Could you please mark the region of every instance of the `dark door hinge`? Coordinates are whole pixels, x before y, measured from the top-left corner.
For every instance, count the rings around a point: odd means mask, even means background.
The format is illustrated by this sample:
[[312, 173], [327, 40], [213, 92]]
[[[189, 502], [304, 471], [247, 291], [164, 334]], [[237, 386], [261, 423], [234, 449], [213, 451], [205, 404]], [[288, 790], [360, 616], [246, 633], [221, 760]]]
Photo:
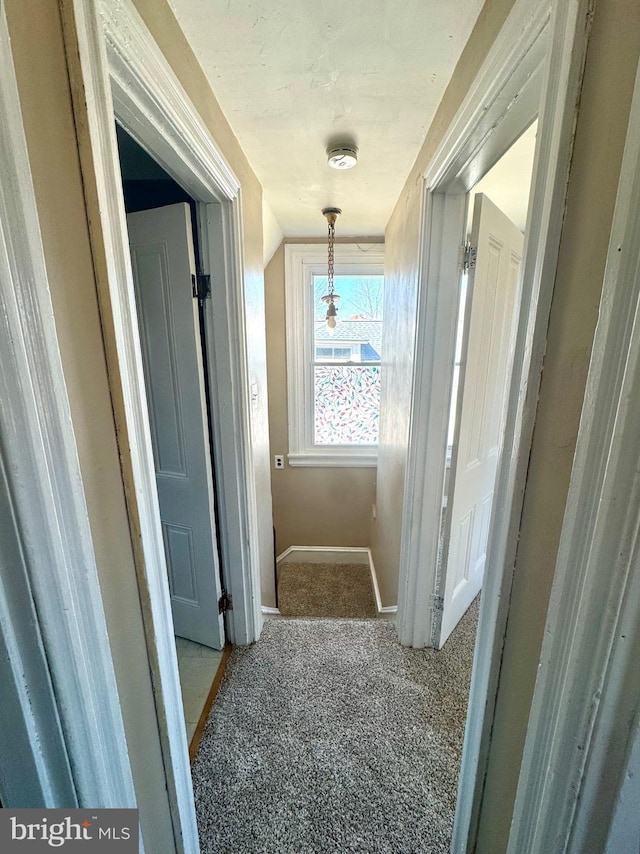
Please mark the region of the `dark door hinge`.
[[222, 614], [227, 611], [232, 609], [232, 597], [225, 591], [227, 590], [222, 589], [220, 597], [218, 601], [218, 605], [219, 613]]
[[201, 303], [211, 295], [211, 284], [209, 275], [202, 274], [194, 275], [192, 274], [191, 278], [192, 280], [192, 293], [193, 297], [198, 299]]

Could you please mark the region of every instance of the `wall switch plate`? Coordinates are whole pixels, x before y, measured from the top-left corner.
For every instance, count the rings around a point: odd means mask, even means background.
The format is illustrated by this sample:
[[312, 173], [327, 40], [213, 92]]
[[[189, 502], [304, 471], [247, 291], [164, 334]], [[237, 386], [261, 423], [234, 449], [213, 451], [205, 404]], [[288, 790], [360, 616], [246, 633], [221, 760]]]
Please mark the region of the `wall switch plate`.
[[284, 469], [284, 456], [282, 455], [275, 455], [274, 458], [274, 467], [277, 469]]

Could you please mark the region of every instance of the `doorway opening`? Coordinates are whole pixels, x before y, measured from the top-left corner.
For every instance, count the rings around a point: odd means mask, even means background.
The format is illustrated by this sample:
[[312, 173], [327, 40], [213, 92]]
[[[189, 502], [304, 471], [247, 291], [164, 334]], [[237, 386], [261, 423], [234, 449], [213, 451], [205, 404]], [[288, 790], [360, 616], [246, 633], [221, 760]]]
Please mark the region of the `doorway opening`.
[[120, 167], [130, 251], [157, 491], [170, 596], [186, 733], [192, 756], [196, 750], [195, 737], [211, 706], [212, 688], [222, 664], [226, 639], [222, 591], [222, 562], [220, 557], [218, 504], [214, 464], [214, 442], [210, 414], [211, 395], [204, 312], [205, 299], [196, 202], [124, 129], [116, 125]]
[[501, 450], [507, 392], [511, 381], [515, 330], [519, 311], [521, 281], [520, 272], [534, 159], [537, 120], [512, 145], [470, 192], [464, 242], [465, 252], [459, 284], [459, 303], [448, 432], [447, 469], [444, 485], [442, 522], [435, 592], [438, 607], [434, 609], [431, 630], [431, 645], [440, 649], [482, 588], [497, 470]]
[[[448, 415], [447, 458], [443, 489], [434, 614], [429, 645], [441, 651], [445, 681], [438, 689], [456, 710], [469, 707], [469, 683], [473, 664], [492, 507], [505, 422], [505, 407], [512, 374], [515, 332], [520, 308], [522, 281], [520, 273], [534, 163], [537, 123], [533, 122], [467, 194], [466, 213], [459, 226], [461, 241], [467, 248], [457, 279], [450, 284], [457, 293], [455, 351], [449, 367], [452, 390]], [[440, 724], [452, 741], [462, 745], [465, 732], [465, 712], [449, 716]], [[457, 661], [456, 668], [447, 669], [446, 662]]]
[[270, 430], [271, 450], [282, 464], [273, 468], [271, 482], [275, 525], [280, 614], [290, 616], [375, 616], [379, 610], [377, 582], [369, 548], [371, 512], [375, 499], [382, 347], [382, 310], [384, 247], [378, 243], [338, 243], [333, 255], [337, 312], [327, 317], [327, 245], [316, 243], [286, 243], [265, 269], [265, 286], [272, 309], [267, 316], [267, 344], [269, 360]]

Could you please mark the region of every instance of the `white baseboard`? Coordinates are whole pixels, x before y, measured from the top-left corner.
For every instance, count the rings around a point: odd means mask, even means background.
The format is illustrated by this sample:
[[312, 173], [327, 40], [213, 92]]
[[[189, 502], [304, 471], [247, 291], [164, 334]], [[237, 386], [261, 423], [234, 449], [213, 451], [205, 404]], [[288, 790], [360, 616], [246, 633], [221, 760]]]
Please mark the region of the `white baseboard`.
[[269, 606], [261, 606], [261, 613], [265, 619], [269, 619], [280, 616], [280, 612], [278, 608], [273, 607]]
[[[355, 564], [368, 565], [370, 570], [372, 584], [378, 616], [387, 619], [394, 619], [397, 612], [397, 606], [382, 606], [380, 592], [375, 567], [370, 549], [361, 547], [295, 546], [291, 546], [279, 555], [276, 559], [277, 566], [298, 562], [314, 563]], [[280, 615], [278, 609], [263, 607], [262, 612], [266, 618]]]

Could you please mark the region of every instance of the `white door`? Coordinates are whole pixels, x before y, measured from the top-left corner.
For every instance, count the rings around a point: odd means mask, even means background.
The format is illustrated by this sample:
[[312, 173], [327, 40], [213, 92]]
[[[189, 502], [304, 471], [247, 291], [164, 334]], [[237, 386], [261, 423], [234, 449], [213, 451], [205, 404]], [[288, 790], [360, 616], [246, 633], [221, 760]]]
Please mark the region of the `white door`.
[[467, 290], [467, 334], [460, 368], [461, 402], [458, 406], [448, 501], [450, 520], [445, 538], [439, 594], [442, 607], [440, 629], [435, 646], [440, 649], [482, 587], [492, 504], [503, 425], [503, 408], [508, 382], [508, 360], [523, 242], [523, 234], [485, 195], [479, 194], [475, 198], [471, 243], [477, 250], [475, 266], [470, 269]]
[[216, 539], [213, 483], [205, 402], [203, 364], [199, 328], [197, 301], [192, 294], [192, 277], [196, 272], [189, 206], [180, 204], [129, 214], [127, 219], [142, 348], [159, 501], [175, 632], [179, 636], [219, 649], [224, 646], [224, 624], [218, 609], [220, 578]]

